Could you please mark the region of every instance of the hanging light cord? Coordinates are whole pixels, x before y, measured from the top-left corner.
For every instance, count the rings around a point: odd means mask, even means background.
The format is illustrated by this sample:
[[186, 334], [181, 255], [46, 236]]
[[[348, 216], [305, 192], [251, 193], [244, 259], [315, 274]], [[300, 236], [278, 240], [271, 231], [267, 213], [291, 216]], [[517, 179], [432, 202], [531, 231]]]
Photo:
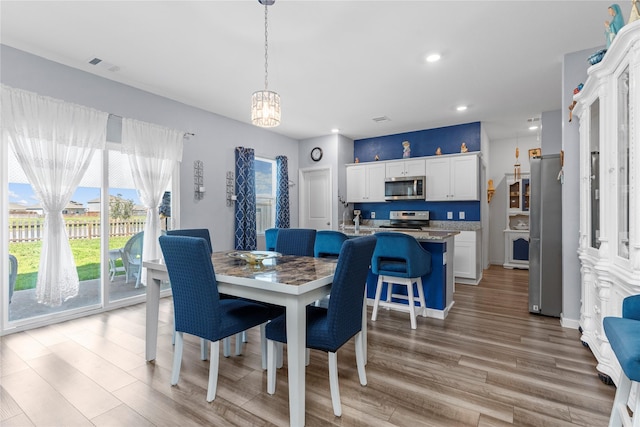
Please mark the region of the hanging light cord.
[[268, 13], [268, 9], [267, 2], [265, 2], [265, 91], [268, 90], [268, 17], [267, 19]]

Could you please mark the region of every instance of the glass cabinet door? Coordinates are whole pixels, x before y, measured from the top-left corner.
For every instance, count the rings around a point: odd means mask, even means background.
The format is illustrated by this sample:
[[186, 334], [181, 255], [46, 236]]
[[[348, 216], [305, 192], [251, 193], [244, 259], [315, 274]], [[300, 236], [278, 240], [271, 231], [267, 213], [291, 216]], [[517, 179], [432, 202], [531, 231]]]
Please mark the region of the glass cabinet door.
[[618, 213], [617, 230], [618, 241], [617, 248], [617, 255], [623, 258], [629, 259], [629, 149], [630, 143], [629, 120], [629, 68], [627, 67], [619, 77], [617, 83], [618, 99], [617, 148], [617, 209]]
[[591, 212], [590, 225], [590, 246], [596, 249], [600, 247], [600, 208], [599, 204], [600, 198], [600, 187], [599, 158], [600, 152], [599, 148], [600, 120], [600, 100], [596, 99], [590, 106], [590, 128], [589, 132], [590, 154], [590, 208]]

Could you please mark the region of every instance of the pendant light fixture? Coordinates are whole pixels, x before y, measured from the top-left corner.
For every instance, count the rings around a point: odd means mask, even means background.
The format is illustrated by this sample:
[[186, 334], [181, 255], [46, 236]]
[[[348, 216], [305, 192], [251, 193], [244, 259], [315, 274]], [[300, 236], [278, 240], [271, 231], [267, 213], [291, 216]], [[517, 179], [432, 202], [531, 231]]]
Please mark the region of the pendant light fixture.
[[273, 5], [276, 0], [257, 0], [265, 6], [265, 72], [265, 79], [264, 90], [254, 92], [252, 96], [251, 109], [251, 118], [252, 124], [262, 127], [275, 127], [279, 125], [281, 120], [281, 114], [280, 97], [278, 93], [268, 90], [268, 6]]

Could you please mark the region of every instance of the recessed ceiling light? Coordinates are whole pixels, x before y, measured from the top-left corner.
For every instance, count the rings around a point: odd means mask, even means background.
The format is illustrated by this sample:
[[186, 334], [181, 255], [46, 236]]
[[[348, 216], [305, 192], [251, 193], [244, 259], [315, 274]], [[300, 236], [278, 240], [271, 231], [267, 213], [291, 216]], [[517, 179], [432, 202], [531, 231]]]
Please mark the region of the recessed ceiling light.
[[535, 130], [539, 127], [537, 126], [531, 126], [530, 125], [529, 130]]
[[462, 111], [468, 110], [466, 109], [469, 108], [465, 105], [461, 105], [457, 107], [456, 110], [461, 112]]
[[431, 54], [426, 57], [426, 61], [431, 63], [439, 61], [441, 59], [441, 55], [437, 53], [433, 53], [435, 54]]
[[335, 133], [339, 133], [340, 130], [338, 128], [334, 128], [330, 130], [332, 131], [330, 132]]

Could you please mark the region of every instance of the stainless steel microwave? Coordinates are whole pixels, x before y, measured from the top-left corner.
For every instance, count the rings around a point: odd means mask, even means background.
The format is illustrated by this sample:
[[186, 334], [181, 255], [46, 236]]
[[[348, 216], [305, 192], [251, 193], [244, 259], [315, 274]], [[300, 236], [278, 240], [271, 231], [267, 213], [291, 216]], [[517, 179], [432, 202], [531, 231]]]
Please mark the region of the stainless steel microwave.
[[425, 176], [416, 176], [412, 177], [401, 177], [385, 178], [385, 200], [389, 201], [396, 200], [425, 200]]

